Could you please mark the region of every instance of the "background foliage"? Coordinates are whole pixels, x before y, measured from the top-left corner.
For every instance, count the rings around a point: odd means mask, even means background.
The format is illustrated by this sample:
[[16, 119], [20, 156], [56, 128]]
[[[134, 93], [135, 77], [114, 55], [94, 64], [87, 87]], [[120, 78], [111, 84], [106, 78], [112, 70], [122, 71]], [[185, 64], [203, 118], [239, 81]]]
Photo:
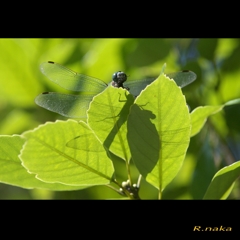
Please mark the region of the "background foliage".
[[[25, 130], [30, 130], [47, 121], [54, 121], [58, 119], [66, 120], [65, 118], [36, 106], [33, 99], [42, 92], [49, 91], [68, 92], [54, 84], [41, 74], [39, 67], [40, 63], [51, 60], [59, 63], [75, 71], [99, 78], [106, 82], [110, 82], [113, 72], [120, 70], [126, 72], [130, 79], [141, 79], [147, 76], [158, 76], [163, 64], [167, 63], [166, 73], [180, 70], [189, 69], [197, 74], [197, 80], [192, 84], [182, 89], [191, 110], [199, 106], [223, 104], [230, 100], [240, 97], [240, 39], [0, 39], [0, 50], [1, 54], [0, 63], [0, 135], [22, 134]], [[240, 105], [234, 105], [223, 108], [225, 109], [210, 117], [201, 132], [192, 138], [183, 166], [175, 179], [163, 192], [163, 199], [202, 199], [213, 176], [220, 169], [240, 159], [239, 143], [240, 145]], [[118, 197], [118, 195], [106, 187], [100, 186], [78, 191], [67, 191], [57, 192], [37, 189], [29, 190], [3, 184], [0, 184], [0, 199], [101, 199]], [[157, 190], [143, 181], [140, 191], [147, 191], [149, 199], [156, 198]], [[237, 181], [228, 199], [240, 199], [239, 181]], [[124, 167], [119, 161], [119, 168]]]

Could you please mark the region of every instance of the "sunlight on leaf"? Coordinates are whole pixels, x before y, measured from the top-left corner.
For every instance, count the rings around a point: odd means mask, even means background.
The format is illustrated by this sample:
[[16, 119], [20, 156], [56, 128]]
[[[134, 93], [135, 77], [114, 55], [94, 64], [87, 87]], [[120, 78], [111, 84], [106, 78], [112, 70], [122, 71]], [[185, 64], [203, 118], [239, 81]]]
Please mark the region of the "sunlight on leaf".
[[81, 149], [67, 146], [71, 140], [79, 136], [89, 142], [88, 135], [93, 133], [92, 132], [85, 123], [70, 120], [66, 121], [56, 121], [54, 124], [49, 122], [40, 126], [32, 131], [28, 131], [22, 135], [27, 139], [20, 156], [24, 166], [32, 173], [37, 174], [36, 177], [46, 182], [56, 183], [60, 183], [75, 186], [79, 186], [102, 185], [110, 182], [113, 172], [113, 167], [112, 163], [108, 158], [106, 153], [100, 143], [95, 147], [95, 151], [92, 151], [92, 146], [90, 150], [85, 146]]
[[196, 134], [200, 132], [200, 131], [204, 125], [208, 117], [222, 110], [225, 106], [229, 106], [240, 103], [240, 99], [237, 99], [229, 101], [223, 105], [217, 106], [201, 106], [193, 110], [190, 115], [191, 117], [191, 122], [192, 126], [191, 133], [191, 137], [195, 136]]
[[53, 190], [57, 191], [58, 190], [74, 190], [81, 189], [80, 187], [68, 186], [62, 184], [56, 183], [53, 184], [45, 183], [35, 178], [35, 175], [28, 173], [26, 169], [21, 165], [21, 162], [18, 156], [23, 145], [25, 141], [22, 137], [17, 135], [11, 136], [5, 136], [0, 136], [0, 156], [1, 154], [0, 163], [0, 182], [28, 189], [37, 188]]
[[238, 161], [228, 166], [223, 168], [217, 172], [214, 176], [210, 185], [209, 186], [203, 199], [226, 199], [229, 195], [237, 178], [240, 176], [240, 161]]
[[161, 75], [138, 96], [134, 104], [131, 108], [130, 114], [128, 120], [128, 140], [133, 160], [139, 171], [146, 179], [150, 183], [160, 190], [160, 192], [169, 184], [176, 175], [180, 168], [184, 159], [189, 144], [190, 128], [190, 119], [188, 109], [186, 103], [185, 98], [182, 94], [181, 89], [177, 86], [175, 82], [164, 75]]
[[126, 122], [130, 107], [133, 103], [134, 99], [132, 95], [125, 90], [121, 88], [115, 88], [110, 85], [103, 93], [93, 98], [95, 99], [91, 103], [88, 112], [88, 123], [104, 146], [112, 152], [126, 161], [130, 161], [130, 153], [126, 137], [127, 131]]
[[199, 133], [202, 128], [207, 120], [207, 119], [209, 116], [218, 112], [221, 110], [222, 110], [223, 106], [206, 106], [202, 107], [202, 106], [195, 109], [191, 112], [191, 124], [192, 122], [191, 137], [192, 137], [198, 133]]

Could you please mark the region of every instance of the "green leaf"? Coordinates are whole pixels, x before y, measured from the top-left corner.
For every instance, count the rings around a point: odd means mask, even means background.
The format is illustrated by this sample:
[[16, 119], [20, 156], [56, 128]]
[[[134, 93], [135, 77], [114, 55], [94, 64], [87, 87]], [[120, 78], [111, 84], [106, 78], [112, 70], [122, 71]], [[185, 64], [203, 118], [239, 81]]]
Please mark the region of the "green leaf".
[[214, 114], [220, 111], [226, 106], [230, 106], [236, 104], [240, 104], [240, 99], [236, 99], [229, 101], [223, 105], [217, 106], [209, 106], [199, 107], [193, 110], [190, 115], [191, 117], [192, 128], [191, 131], [191, 137], [192, 137], [198, 133], [200, 132], [206, 121], [209, 116]]
[[[66, 121], [57, 121], [54, 123], [50, 123], [50, 122], [40, 126], [32, 131], [28, 131], [22, 135], [27, 139], [20, 156], [24, 166], [32, 173], [37, 174], [36, 177], [46, 182], [55, 183], [60, 183], [75, 186], [87, 186], [108, 184], [110, 181], [114, 170], [111, 160], [109, 160], [103, 147], [97, 140], [93, 143], [97, 146], [90, 146], [88, 149], [87, 145], [94, 138], [89, 138], [89, 134], [94, 134], [84, 122], [78, 122], [71, 120]], [[71, 140], [77, 136], [83, 138], [82, 143], [86, 141], [86, 145], [79, 149], [75, 149], [70, 140]]]
[[0, 156], [1, 154], [0, 163], [0, 181], [4, 183], [20, 187], [29, 189], [34, 188], [40, 188], [52, 190], [72, 190], [81, 189], [80, 187], [70, 186], [63, 185], [58, 183], [53, 184], [45, 183], [35, 178], [35, 175], [28, 173], [26, 169], [21, 165], [21, 162], [18, 156], [23, 145], [25, 141], [22, 137], [17, 135], [11, 136], [5, 136], [0, 136]]
[[228, 166], [223, 168], [216, 173], [213, 178], [207, 190], [203, 199], [226, 199], [229, 195], [237, 178], [240, 176], [240, 161], [238, 161]]
[[91, 102], [90, 107], [88, 111], [88, 123], [104, 146], [113, 153], [123, 159], [129, 161], [131, 157], [126, 135], [127, 131], [126, 122], [129, 111], [130, 106], [133, 104], [134, 100], [133, 96], [127, 91], [121, 88], [116, 88], [109, 86], [104, 92], [94, 97], [93, 101]]
[[202, 128], [204, 125], [206, 121], [209, 116], [218, 112], [221, 110], [222, 110], [223, 106], [207, 106], [201, 107], [203, 106], [199, 107], [198, 107], [193, 110], [190, 115], [191, 117], [192, 128], [191, 129], [191, 137], [192, 137], [198, 133], [199, 133]]
[[180, 168], [184, 159], [189, 144], [190, 134], [190, 118], [188, 108], [184, 97], [180, 89], [175, 82], [164, 75], [160, 75], [155, 81], [144, 90], [142, 92], [136, 100], [134, 105], [132, 106], [128, 120], [128, 140], [133, 160], [139, 171], [146, 179], [147, 181], [160, 190], [160, 192], [169, 184], [176, 175]]

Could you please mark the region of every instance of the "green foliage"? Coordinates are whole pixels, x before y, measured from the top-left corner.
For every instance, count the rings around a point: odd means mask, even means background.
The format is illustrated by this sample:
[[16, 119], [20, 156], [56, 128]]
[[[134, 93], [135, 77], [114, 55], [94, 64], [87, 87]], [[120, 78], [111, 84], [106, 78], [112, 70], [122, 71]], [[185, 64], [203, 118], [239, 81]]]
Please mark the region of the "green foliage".
[[[109, 183], [113, 172], [112, 162], [108, 159], [103, 147], [96, 139], [93, 146], [89, 141], [94, 139], [91, 135], [94, 133], [82, 122], [78, 123], [72, 120], [67, 121], [58, 121], [54, 123], [47, 123], [32, 131], [28, 131], [22, 135], [26, 139], [26, 143], [23, 148], [20, 157], [24, 167], [31, 173], [36, 174], [37, 178], [45, 182], [55, 183], [59, 183], [74, 186], [82, 186], [101, 185]], [[77, 151], [73, 148], [66, 145], [67, 142], [76, 137], [76, 133], [80, 134], [80, 138], [84, 138], [85, 145], [81, 145], [81, 149]]]
[[[93, 98], [88, 111], [87, 124], [83, 121], [78, 122], [73, 120], [50, 122], [24, 133], [20, 136], [2, 138], [1, 152], [12, 152], [11, 159], [18, 162], [17, 168], [11, 163], [2, 168], [2, 177], [4, 182], [23, 187], [35, 186], [35, 188], [44, 188], [56, 190], [65, 190], [80, 189], [92, 186], [114, 183], [123, 188], [118, 189], [111, 187], [116, 191], [133, 199], [139, 199], [138, 191], [141, 183], [133, 184], [129, 165], [131, 158], [140, 174], [146, 181], [158, 189], [160, 198], [165, 187], [174, 179], [182, 165], [190, 140], [191, 122], [193, 129], [199, 130], [202, 126], [207, 117], [221, 108], [200, 108], [192, 113], [192, 123], [190, 119], [190, 114], [184, 97], [181, 90], [172, 79], [161, 73], [157, 79], [144, 90], [136, 99], [125, 89], [110, 86], [100, 94]], [[114, 176], [113, 180], [114, 169], [113, 164], [115, 154], [126, 162], [126, 170], [129, 179], [121, 184]], [[10, 139], [18, 151], [11, 151]], [[23, 174], [28, 176], [24, 181], [16, 179], [22, 179]], [[14, 177], [10, 177], [10, 172], [14, 172]]]
[[126, 91], [121, 88], [117, 89], [112, 87], [108, 87], [103, 93], [95, 97], [93, 101], [90, 105], [88, 113], [88, 123], [91, 128], [94, 132], [100, 141], [106, 148], [119, 157], [128, 162], [130, 161], [131, 157], [130, 150], [128, 146], [127, 135], [127, 119], [131, 105], [132, 105], [134, 100], [133, 96]]
[[170, 81], [165, 75], [160, 75], [158, 79], [148, 86], [136, 100], [134, 105], [131, 107], [131, 111], [128, 118], [128, 138], [133, 160], [139, 171], [146, 179], [150, 183], [162, 192], [163, 190], [176, 175], [180, 168], [184, 159], [186, 151], [188, 147], [190, 138], [190, 118], [185, 99], [180, 89], [176, 85], [174, 81]]
[[226, 199], [229, 195], [234, 185], [237, 178], [239, 177], [240, 173], [240, 163], [239, 161], [223, 168], [216, 173], [213, 178], [210, 184], [204, 197], [204, 199]]
[[[63, 185], [59, 183], [46, 183], [37, 179], [34, 175], [29, 172], [23, 167], [21, 162], [18, 156], [25, 142], [25, 141], [22, 137], [17, 135], [11, 136], [0, 136], [0, 152], [1, 156], [0, 163], [0, 181], [9, 184], [25, 188], [40, 188], [54, 190], [75, 190], [79, 188], [73, 186], [69, 186]], [[34, 154], [41, 154], [35, 149], [36, 153]]]
[[[0, 113], [1, 119], [0, 134], [9, 134], [0, 136], [0, 181], [5, 184], [0, 185], [1, 198], [40, 198], [46, 196], [53, 198], [117, 198], [124, 194], [131, 198], [152, 199], [157, 197], [165, 199], [240, 199], [238, 179], [239, 142], [239, 105], [239, 60], [240, 39], [0, 39], [1, 56], [0, 65]], [[48, 60], [55, 61], [76, 71], [101, 79], [107, 83], [111, 81], [112, 73], [122, 69], [126, 72], [129, 80], [141, 79], [147, 76], [157, 76], [164, 62], [168, 64], [167, 73], [185, 69], [189, 69], [197, 74], [197, 81], [181, 90], [172, 82], [160, 74], [159, 80], [150, 85], [135, 99], [125, 90], [109, 88], [94, 98], [90, 106], [86, 123], [70, 120], [42, 109], [34, 104], [35, 97], [42, 92], [51, 91], [62, 93], [73, 93], [63, 89], [47, 80], [39, 71], [39, 64]], [[139, 173], [142, 177], [139, 191], [133, 184], [138, 182]], [[186, 110], [188, 105], [190, 113]]]
[[[113, 154], [126, 161], [126, 169], [129, 178], [129, 182], [125, 188], [135, 186], [132, 184], [129, 161], [132, 159], [141, 174], [147, 181], [158, 189], [160, 195], [165, 187], [175, 177], [183, 162], [190, 139], [190, 115], [183, 95], [180, 89], [173, 80], [162, 74], [141, 93], [134, 103], [134, 97], [125, 90], [118, 88], [108, 87], [104, 92], [93, 99], [88, 112], [88, 124], [71, 120], [45, 124], [22, 134], [22, 136], [26, 141], [19, 156], [23, 166], [31, 174], [35, 174], [36, 178], [46, 183], [58, 183], [73, 186], [87, 187], [95, 185], [104, 185], [110, 183], [113, 172], [112, 162], [108, 158]], [[124, 191], [126, 196], [133, 191], [138, 192], [138, 188]], [[151, 142], [147, 139], [151, 135]], [[119, 186], [122, 184], [114, 180]]]
[[238, 104], [240, 103], [240, 99], [236, 99], [223, 104], [225, 105], [217, 106], [209, 106], [199, 107], [195, 109], [191, 112], [191, 122], [192, 126], [191, 131], [191, 137], [197, 134], [201, 129], [204, 125], [206, 121], [209, 116], [218, 112], [222, 110], [224, 106], [229, 106], [233, 104]]

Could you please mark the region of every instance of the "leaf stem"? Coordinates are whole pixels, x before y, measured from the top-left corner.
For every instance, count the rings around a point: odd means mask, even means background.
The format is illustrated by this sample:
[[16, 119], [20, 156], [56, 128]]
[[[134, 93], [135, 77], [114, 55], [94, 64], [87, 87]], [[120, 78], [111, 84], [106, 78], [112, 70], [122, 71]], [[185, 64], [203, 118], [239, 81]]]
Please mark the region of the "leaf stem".
[[125, 192], [122, 192], [114, 187], [110, 185], [106, 185], [104, 186], [108, 187], [113, 190], [120, 194], [120, 195], [125, 196], [126, 196]]

